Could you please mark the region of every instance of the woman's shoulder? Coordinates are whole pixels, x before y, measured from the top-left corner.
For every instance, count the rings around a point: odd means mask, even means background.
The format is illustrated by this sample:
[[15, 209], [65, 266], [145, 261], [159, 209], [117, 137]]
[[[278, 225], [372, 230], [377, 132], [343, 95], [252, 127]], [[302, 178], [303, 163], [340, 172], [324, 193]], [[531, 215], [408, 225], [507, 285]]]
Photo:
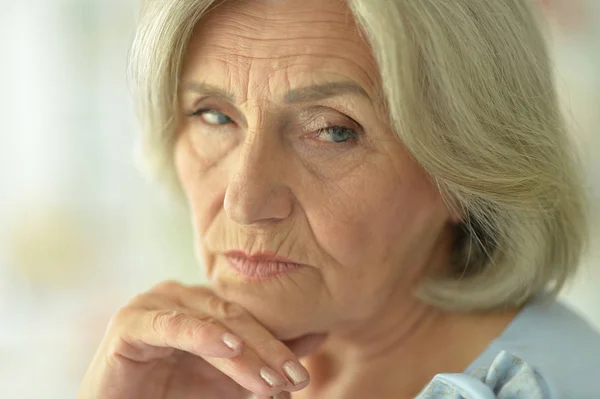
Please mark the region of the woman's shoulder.
[[[506, 351], [521, 359], [533, 368], [547, 386], [548, 398], [600, 398], [600, 335], [594, 327], [568, 307], [560, 302], [537, 300], [526, 307], [501, 336], [490, 345], [488, 358], [495, 356], [502, 351]], [[472, 365], [474, 369], [484, 364]]]
[[439, 374], [434, 378], [416, 399], [550, 399], [555, 397], [550, 395], [544, 380], [532, 367], [521, 359], [503, 350], [489, 366], [480, 368], [471, 373], [457, 374]]
[[521, 312], [511, 324], [463, 374], [439, 374], [427, 387], [417, 399], [449, 398], [456, 399], [561, 399], [565, 398], [582, 399], [600, 398], [600, 334], [586, 321], [563, 304], [556, 302], [534, 301]]

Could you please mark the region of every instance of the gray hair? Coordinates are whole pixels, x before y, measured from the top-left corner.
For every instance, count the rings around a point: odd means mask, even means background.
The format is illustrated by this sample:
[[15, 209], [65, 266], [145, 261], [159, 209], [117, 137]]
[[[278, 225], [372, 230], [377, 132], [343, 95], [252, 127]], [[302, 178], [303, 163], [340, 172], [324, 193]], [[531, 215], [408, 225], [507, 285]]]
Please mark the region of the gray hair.
[[[587, 199], [583, 184], [582, 167], [559, 110], [551, 66], [538, 14], [527, 0], [348, 0], [349, 7], [374, 53], [384, 85], [383, 91], [390, 120], [402, 142], [429, 175], [444, 197], [450, 209], [463, 216], [454, 253], [452, 275], [424, 282], [418, 291], [419, 298], [443, 309], [468, 311], [520, 305], [541, 292], [556, 294], [576, 270], [587, 239]], [[181, 191], [173, 161], [178, 115], [178, 94], [180, 74], [188, 43], [196, 26], [206, 12], [215, 4], [214, 0], [147, 0], [143, 8], [130, 59], [130, 82], [142, 129], [140, 152], [147, 172], [180, 195]]]

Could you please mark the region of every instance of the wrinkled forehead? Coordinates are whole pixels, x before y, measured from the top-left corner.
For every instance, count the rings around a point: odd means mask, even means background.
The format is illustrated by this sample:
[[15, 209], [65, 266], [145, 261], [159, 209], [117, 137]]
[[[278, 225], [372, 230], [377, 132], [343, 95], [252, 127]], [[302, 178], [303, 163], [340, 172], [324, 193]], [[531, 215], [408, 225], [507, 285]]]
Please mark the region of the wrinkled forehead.
[[262, 86], [263, 90], [276, 91], [277, 86], [301, 86], [310, 83], [327, 83], [331, 81], [352, 81], [359, 85], [374, 98], [377, 91], [378, 71], [371, 50], [345, 2], [316, 0], [243, 0], [224, 2], [215, 7], [200, 20], [191, 39], [186, 56], [183, 73], [183, 80], [199, 80], [213, 84], [226, 84], [247, 87], [249, 91], [255, 85]]

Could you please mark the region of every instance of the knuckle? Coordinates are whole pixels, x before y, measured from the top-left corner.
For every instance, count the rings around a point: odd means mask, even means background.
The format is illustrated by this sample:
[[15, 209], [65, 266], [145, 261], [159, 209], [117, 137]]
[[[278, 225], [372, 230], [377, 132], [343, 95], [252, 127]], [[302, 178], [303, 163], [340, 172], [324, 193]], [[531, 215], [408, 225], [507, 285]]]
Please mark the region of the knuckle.
[[210, 337], [211, 329], [219, 325], [218, 321], [212, 317], [207, 315], [190, 315], [180, 311], [172, 310], [158, 311], [152, 318], [151, 322], [153, 330], [158, 332], [169, 340], [176, 340], [179, 338], [190, 339], [194, 342], [202, 342], [207, 341]]
[[182, 313], [175, 310], [161, 310], [152, 315], [150, 322], [152, 330], [158, 332], [167, 336], [171, 336], [178, 331], [180, 327], [184, 322], [186, 318], [185, 314]]
[[164, 281], [159, 283], [155, 285], [151, 288], [150, 292], [163, 293], [171, 293], [176, 292], [180, 289], [182, 288], [182, 284], [176, 281], [172, 280], [167, 280], [169, 281]]
[[115, 313], [110, 320], [109, 324], [109, 328], [111, 327], [115, 327], [123, 325], [129, 322], [135, 311], [132, 307], [128, 306], [124, 306], [115, 312]]
[[221, 310], [222, 317], [227, 320], [238, 320], [243, 319], [247, 316], [247, 312], [245, 308], [237, 303], [226, 301], [222, 301]]
[[206, 315], [201, 317], [197, 317], [193, 320], [190, 320], [189, 326], [187, 329], [191, 338], [196, 342], [204, 342], [208, 340], [211, 336], [210, 331], [216, 327], [220, 327], [219, 322], [215, 319]]
[[225, 301], [215, 295], [208, 295], [205, 299], [205, 303], [209, 312], [212, 314], [219, 316], [223, 315], [223, 310], [225, 305]]
[[162, 298], [160, 295], [150, 291], [145, 293], [139, 294], [130, 299], [127, 306], [135, 307], [139, 307], [145, 309], [149, 309], [156, 304], [161, 302]]
[[275, 339], [266, 339], [255, 343], [254, 348], [258, 353], [265, 354], [269, 354], [269, 356], [278, 355], [288, 355], [289, 350], [283, 343]]
[[240, 305], [236, 303], [224, 300], [214, 295], [209, 295], [206, 299], [206, 305], [208, 309], [209, 313], [214, 315], [218, 318], [226, 321], [239, 320], [243, 318], [247, 315], [247, 311]]
[[214, 294], [211, 289], [205, 286], [199, 285], [195, 285], [197, 286], [192, 286], [188, 288], [189, 292], [194, 295], [199, 297], [203, 297], [207, 296], [214, 295]]
[[133, 307], [129, 306], [124, 306], [116, 311], [112, 316], [109, 321], [106, 327], [105, 333], [107, 333], [110, 335], [126, 335], [130, 327], [139, 313], [137, 309]]

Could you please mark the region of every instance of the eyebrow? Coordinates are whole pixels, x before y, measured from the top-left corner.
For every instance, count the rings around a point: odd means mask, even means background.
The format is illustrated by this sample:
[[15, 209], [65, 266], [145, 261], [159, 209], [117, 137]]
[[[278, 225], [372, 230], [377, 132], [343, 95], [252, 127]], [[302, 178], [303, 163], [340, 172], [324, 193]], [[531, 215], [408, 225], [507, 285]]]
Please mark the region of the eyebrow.
[[285, 102], [290, 104], [294, 103], [313, 102], [322, 100], [328, 98], [338, 96], [344, 94], [357, 94], [367, 98], [368, 100], [370, 98], [367, 92], [362, 87], [350, 82], [330, 82], [325, 84], [313, 85], [291, 90], [285, 95]]
[[234, 95], [214, 85], [202, 82], [189, 82], [183, 85], [183, 92], [195, 92], [203, 96], [210, 97], [218, 97], [226, 100], [233, 103], [234, 102]]
[[[290, 104], [314, 102], [345, 94], [357, 94], [370, 100], [368, 93], [360, 86], [351, 82], [330, 82], [328, 83], [320, 84], [308, 86], [291, 90], [283, 96], [284, 103]], [[235, 102], [235, 96], [231, 93], [214, 85], [202, 82], [189, 82], [184, 85], [183, 89], [187, 92], [195, 92], [208, 97], [218, 97], [233, 103]]]

